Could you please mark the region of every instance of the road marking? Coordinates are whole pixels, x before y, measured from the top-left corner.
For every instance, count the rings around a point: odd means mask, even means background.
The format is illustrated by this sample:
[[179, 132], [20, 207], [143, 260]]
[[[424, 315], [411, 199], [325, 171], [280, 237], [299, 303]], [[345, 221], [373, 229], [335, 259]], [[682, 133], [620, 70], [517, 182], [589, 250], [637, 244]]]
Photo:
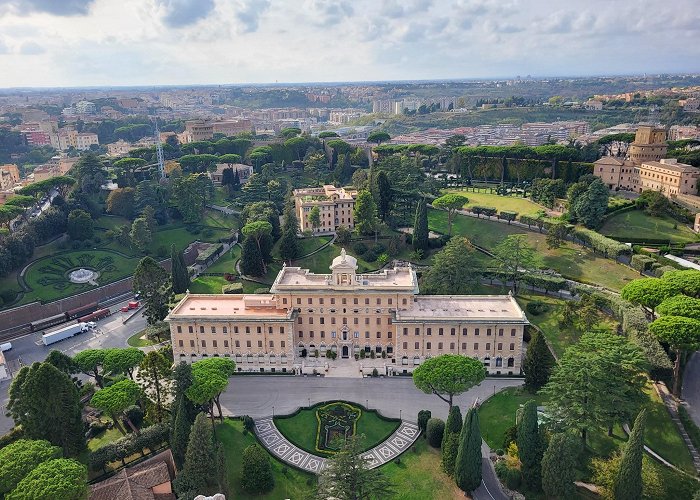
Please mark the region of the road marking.
[[486, 484], [482, 478], [482, 484], [489, 495], [493, 500], [496, 500], [494, 496], [491, 493]]

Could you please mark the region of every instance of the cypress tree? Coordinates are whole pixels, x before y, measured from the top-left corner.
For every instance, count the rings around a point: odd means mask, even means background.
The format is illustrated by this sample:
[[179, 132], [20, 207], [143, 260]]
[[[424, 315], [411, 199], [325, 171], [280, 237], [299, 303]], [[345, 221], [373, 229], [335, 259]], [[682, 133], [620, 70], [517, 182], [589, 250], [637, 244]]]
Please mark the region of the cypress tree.
[[288, 229], [283, 232], [282, 237], [280, 241], [280, 257], [284, 260], [292, 260], [299, 257], [299, 245], [297, 237], [296, 232]]
[[559, 433], [552, 436], [548, 447], [543, 456], [541, 465], [542, 487], [547, 498], [564, 500], [574, 498], [576, 489], [574, 483], [576, 476], [577, 459], [580, 448], [580, 440], [574, 435], [570, 433]]
[[525, 376], [525, 386], [527, 390], [534, 393], [544, 386], [548, 381], [555, 361], [547, 345], [544, 336], [538, 332], [534, 332], [530, 341], [523, 364], [523, 369]]
[[462, 416], [459, 406], [455, 405], [451, 407], [446, 423], [441, 447], [442, 453], [442, 467], [445, 473], [451, 476], [453, 475], [460, 441], [460, 434], [462, 427]]
[[261, 276], [265, 274], [265, 272], [262, 261], [262, 257], [256, 241], [254, 237], [249, 236], [244, 239], [241, 257], [241, 270], [244, 275], [257, 276]]
[[392, 199], [392, 192], [390, 182], [385, 171], [380, 171], [376, 178], [376, 190], [373, 190], [373, 193], [376, 192], [377, 199], [376, 200], [379, 214], [382, 220], [385, 221], [386, 217], [390, 212]]
[[541, 487], [541, 470], [542, 448], [538, 427], [537, 414], [537, 403], [533, 400], [529, 400], [524, 406], [521, 418], [518, 425], [517, 434], [518, 455], [522, 464], [521, 469], [525, 485], [531, 490], [538, 491]]
[[460, 442], [456, 461], [454, 474], [456, 483], [459, 488], [466, 492], [472, 491], [480, 486], [482, 479], [482, 471], [481, 438], [478, 411], [474, 408], [472, 408], [467, 412], [460, 436]]
[[427, 213], [427, 206], [425, 198], [421, 198], [418, 203], [416, 210], [412, 243], [415, 251], [420, 250], [425, 251], [428, 249], [429, 243], [428, 239], [429, 235]]
[[183, 293], [188, 290], [190, 284], [190, 280], [183, 253], [177, 250], [174, 244], [171, 247], [171, 265], [172, 287], [174, 293], [177, 294]]
[[628, 440], [623, 453], [618, 474], [614, 482], [614, 498], [617, 500], [634, 500], [642, 497], [642, 459], [644, 452], [644, 431], [646, 412], [643, 408], [635, 420], [634, 426]]
[[185, 458], [185, 463], [182, 475], [186, 476], [191, 484], [197, 486], [197, 489], [203, 489], [209, 483], [208, 478], [213, 478], [216, 467], [216, 456], [214, 444], [212, 427], [205, 413], [199, 413], [197, 416], [190, 432]]
[[174, 416], [173, 417], [173, 426], [171, 434], [171, 450], [176, 464], [178, 468], [182, 468], [185, 460], [185, 455], [192, 425], [187, 414], [187, 409], [185, 405], [186, 397], [181, 397]]

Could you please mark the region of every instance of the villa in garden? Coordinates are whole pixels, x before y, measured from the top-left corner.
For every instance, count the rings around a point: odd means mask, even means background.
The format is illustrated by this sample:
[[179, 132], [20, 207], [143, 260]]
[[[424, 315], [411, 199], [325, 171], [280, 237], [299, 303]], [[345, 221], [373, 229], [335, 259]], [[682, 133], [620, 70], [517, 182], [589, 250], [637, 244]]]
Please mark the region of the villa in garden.
[[524, 328], [528, 323], [524, 312], [511, 295], [490, 295], [420, 296], [416, 272], [410, 267], [400, 267], [367, 274], [357, 274], [357, 261], [343, 250], [330, 266], [331, 274], [318, 274], [296, 267], [283, 267], [267, 295], [211, 295], [187, 294], [168, 315], [175, 359], [190, 362], [213, 356], [233, 357], [240, 371], [283, 372], [301, 372], [301, 368], [313, 358], [338, 358], [328, 363], [356, 363], [372, 356], [381, 361], [386, 375], [409, 373], [425, 359], [441, 354], [452, 353], [480, 358], [490, 374], [520, 374]]

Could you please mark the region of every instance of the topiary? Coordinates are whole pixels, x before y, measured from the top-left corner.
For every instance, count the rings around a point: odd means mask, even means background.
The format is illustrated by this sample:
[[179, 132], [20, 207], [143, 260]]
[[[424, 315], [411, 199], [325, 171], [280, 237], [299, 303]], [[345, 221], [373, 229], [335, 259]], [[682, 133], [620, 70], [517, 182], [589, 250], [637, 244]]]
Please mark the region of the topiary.
[[251, 433], [254, 432], [255, 428], [255, 424], [253, 418], [247, 415], [246, 415], [241, 419], [243, 420], [244, 428], [251, 432]]
[[428, 442], [432, 447], [436, 448], [440, 448], [443, 437], [445, 425], [444, 421], [438, 418], [430, 418], [427, 423], [426, 428], [426, 435]]
[[417, 423], [419, 428], [421, 432], [425, 433], [428, 420], [430, 419], [432, 415], [430, 410], [419, 410], [417, 418]]

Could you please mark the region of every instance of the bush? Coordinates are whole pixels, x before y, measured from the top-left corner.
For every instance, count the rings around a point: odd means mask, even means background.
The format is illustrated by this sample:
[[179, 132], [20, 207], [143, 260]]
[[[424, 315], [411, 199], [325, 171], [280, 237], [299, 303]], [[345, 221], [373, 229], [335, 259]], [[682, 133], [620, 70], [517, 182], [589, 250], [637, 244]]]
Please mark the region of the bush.
[[649, 256], [638, 254], [632, 255], [630, 266], [641, 273], [650, 269], [653, 264], [655, 263], [655, 259]]
[[549, 310], [548, 304], [542, 301], [538, 300], [533, 300], [535, 301], [529, 302], [526, 306], [526, 311], [531, 314], [537, 316], [546, 312]]
[[377, 368], [374, 368], [372, 371], [372, 377], [378, 377], [379, 375]]
[[157, 248], [155, 254], [157, 257], [164, 258], [168, 255], [168, 251], [166, 247], [162, 245], [158, 247]]
[[16, 299], [17, 293], [18, 292], [12, 289], [5, 289], [0, 291], [0, 297], [4, 303], [8, 304], [12, 302]]
[[445, 425], [444, 421], [438, 418], [430, 418], [427, 423], [426, 428], [426, 435], [428, 442], [432, 447], [436, 448], [440, 448], [443, 437]]
[[243, 451], [242, 460], [241, 486], [247, 492], [251, 494], [259, 494], [267, 492], [273, 489], [274, 485], [274, 480], [268, 455], [260, 446], [254, 444], [249, 446]]
[[225, 294], [242, 294], [243, 292], [243, 287], [242, 283], [234, 283], [222, 286], [222, 293]]
[[511, 443], [516, 442], [517, 438], [517, 426], [512, 426], [507, 428], [504, 434], [504, 438], [503, 442], [502, 447], [507, 450]]
[[352, 248], [354, 253], [359, 256], [362, 256], [366, 253], [368, 249], [366, 245], [362, 242], [358, 242], [354, 244], [353, 244]]
[[690, 416], [687, 410], [684, 405], [678, 405], [678, 411], [679, 417], [684, 427], [692, 442], [696, 449], [700, 449], [700, 429], [694, 422]]
[[505, 461], [499, 461], [495, 466], [496, 473], [500, 481], [505, 484], [506, 487], [511, 490], [516, 490], [520, 485], [522, 481], [522, 475], [519, 469], [509, 467]]
[[[144, 418], [144, 412], [139, 406], [133, 405], [125, 410], [125, 415], [132, 423], [137, 429], [142, 425]], [[128, 423], [127, 426], [128, 429]]]
[[417, 418], [417, 423], [420, 430], [424, 433], [426, 432], [427, 422], [431, 419], [432, 414], [430, 410], [419, 410]]
[[162, 444], [168, 440], [170, 431], [169, 425], [163, 424], [156, 424], [142, 429], [141, 435], [130, 434], [95, 450], [90, 455], [89, 463], [92, 470], [97, 470], [102, 469], [108, 464], [115, 461], [123, 459], [135, 453], [143, 453], [143, 448], [148, 448], [152, 450], [158, 449]]
[[500, 457], [504, 455], [504, 450], [500, 448], [499, 448], [495, 450], [495, 454]]
[[107, 428], [107, 424], [99, 420], [95, 420], [90, 423], [88, 430], [86, 434], [86, 438], [89, 439], [97, 436], [103, 433]]
[[248, 415], [244, 415], [242, 421], [243, 419], [244, 428], [251, 432], [251, 433], [255, 431], [255, 426], [254, 419]]
[[373, 250], [369, 250], [364, 254], [363, 259], [368, 262], [374, 262], [376, 261], [378, 256], [377, 255]]
[[386, 248], [383, 244], [379, 243], [378, 243], [373, 246], [372, 250], [375, 254], [379, 255], [385, 252], [386, 252]]

